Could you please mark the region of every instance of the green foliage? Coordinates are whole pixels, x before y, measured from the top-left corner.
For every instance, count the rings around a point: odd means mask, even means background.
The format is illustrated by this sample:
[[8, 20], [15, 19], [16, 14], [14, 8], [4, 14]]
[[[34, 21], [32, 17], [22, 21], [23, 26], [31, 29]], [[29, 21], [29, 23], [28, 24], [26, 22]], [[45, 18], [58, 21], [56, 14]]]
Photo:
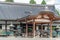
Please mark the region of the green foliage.
[[43, 0], [41, 4], [46, 4], [45, 0]]
[[52, 26], [52, 30], [55, 30], [56, 28], [56, 26]]
[[12, 0], [6, 0], [6, 2], [15, 2]]
[[30, 0], [30, 4], [35, 4], [37, 3], [33, 0]]
[[28, 28], [28, 32], [32, 32], [32, 28]]
[[59, 15], [60, 15], [58, 10], [56, 8], [55, 10], [58, 14]]

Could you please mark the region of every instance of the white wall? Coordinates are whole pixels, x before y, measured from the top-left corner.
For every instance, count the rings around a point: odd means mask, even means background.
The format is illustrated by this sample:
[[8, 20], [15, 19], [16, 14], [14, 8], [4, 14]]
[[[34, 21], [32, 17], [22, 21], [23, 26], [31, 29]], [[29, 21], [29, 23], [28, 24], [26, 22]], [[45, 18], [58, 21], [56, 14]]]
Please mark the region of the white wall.
[[4, 30], [5, 29], [5, 25], [2, 25], [2, 29]]
[[[5, 29], [5, 25], [2, 25], [2, 29]], [[9, 25], [7, 25], [7, 29], [10, 29]]]

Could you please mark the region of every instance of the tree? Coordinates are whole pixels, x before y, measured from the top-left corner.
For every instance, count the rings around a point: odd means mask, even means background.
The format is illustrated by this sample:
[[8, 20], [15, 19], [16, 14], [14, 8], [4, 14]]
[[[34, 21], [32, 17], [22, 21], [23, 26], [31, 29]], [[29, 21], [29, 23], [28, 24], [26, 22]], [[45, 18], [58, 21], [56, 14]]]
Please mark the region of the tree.
[[30, 4], [35, 4], [37, 3], [33, 0], [30, 0]]
[[45, 0], [43, 0], [41, 4], [46, 4]]
[[59, 12], [56, 8], [55, 10], [58, 14], [60, 16]]
[[6, 0], [6, 2], [15, 2], [12, 0]]

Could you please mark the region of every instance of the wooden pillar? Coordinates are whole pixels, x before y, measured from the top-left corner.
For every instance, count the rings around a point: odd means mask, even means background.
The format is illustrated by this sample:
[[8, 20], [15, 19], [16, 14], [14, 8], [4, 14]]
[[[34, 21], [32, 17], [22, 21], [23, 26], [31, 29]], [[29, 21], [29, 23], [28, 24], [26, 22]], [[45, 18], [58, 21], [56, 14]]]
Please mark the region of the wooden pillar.
[[43, 32], [43, 25], [41, 23], [41, 29]]
[[28, 25], [26, 20], [26, 38], [28, 35]]
[[33, 20], [33, 37], [35, 37], [35, 20]]
[[[43, 33], [43, 25], [41, 23], [41, 33]], [[43, 37], [43, 34], [39, 35], [42, 37]]]
[[52, 20], [50, 23], [50, 36], [52, 39]]
[[5, 30], [7, 36], [7, 21], [5, 21]]

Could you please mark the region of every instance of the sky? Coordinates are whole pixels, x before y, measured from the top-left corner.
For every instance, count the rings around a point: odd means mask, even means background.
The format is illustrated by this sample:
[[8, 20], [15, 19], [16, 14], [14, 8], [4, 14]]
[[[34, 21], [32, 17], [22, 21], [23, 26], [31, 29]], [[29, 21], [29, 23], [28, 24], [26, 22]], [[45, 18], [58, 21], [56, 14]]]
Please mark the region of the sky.
[[[48, 3], [46, 4], [55, 4], [56, 3], [60, 4], [60, 0], [44, 0]], [[14, 2], [23, 3], [29, 3], [30, 0], [14, 0]], [[37, 0], [39, 1], [35, 0], [37, 4], [40, 4], [42, 0]], [[4, 0], [0, 0], [1, 1], [6, 1]]]
[[[14, 2], [23, 3], [29, 3], [30, 0], [14, 0]], [[44, 0], [48, 3], [46, 4], [54, 4], [55, 2], [55, 0]], [[37, 0], [39, 1], [35, 0], [37, 4], [40, 4], [42, 0]], [[4, 0], [0, 0], [1, 1], [6, 1]]]
[[[44, 0], [48, 3], [46, 4], [60, 4], [60, 0]], [[29, 3], [30, 0], [14, 0], [14, 2], [23, 3]], [[37, 4], [39, 4], [43, 1], [41, 0], [37, 0], [39, 1], [35, 0]], [[1, 1], [6, 1], [4, 0], [0, 0]]]

